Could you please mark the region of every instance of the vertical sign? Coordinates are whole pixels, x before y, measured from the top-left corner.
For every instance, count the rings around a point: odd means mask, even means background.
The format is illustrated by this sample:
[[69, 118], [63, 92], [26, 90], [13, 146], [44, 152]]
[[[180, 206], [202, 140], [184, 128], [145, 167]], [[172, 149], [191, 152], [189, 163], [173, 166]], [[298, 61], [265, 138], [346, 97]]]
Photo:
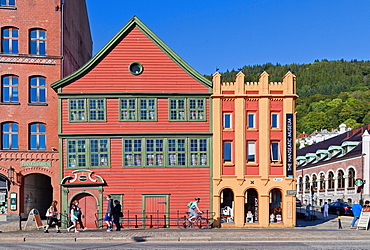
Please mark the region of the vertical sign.
[[286, 173], [287, 177], [293, 177], [293, 154], [294, 150], [293, 145], [293, 114], [286, 114]]

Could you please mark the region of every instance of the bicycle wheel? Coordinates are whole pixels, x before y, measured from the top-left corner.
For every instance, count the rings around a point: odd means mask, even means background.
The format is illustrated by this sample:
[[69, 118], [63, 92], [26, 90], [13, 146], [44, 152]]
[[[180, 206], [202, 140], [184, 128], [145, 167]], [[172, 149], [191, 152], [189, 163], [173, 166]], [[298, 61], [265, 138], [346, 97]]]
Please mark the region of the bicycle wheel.
[[199, 219], [198, 217], [197, 224], [198, 228], [202, 229], [206, 229], [209, 228], [209, 222], [207, 218], [200, 217]]
[[190, 223], [185, 216], [180, 218], [179, 218], [177, 222], [177, 224], [178, 228], [185, 229], [190, 227]]

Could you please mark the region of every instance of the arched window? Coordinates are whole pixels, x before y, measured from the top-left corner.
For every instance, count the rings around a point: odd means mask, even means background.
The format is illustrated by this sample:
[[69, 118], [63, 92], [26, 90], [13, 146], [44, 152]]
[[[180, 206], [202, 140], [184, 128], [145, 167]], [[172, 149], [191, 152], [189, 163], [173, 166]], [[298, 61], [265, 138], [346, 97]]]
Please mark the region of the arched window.
[[299, 192], [303, 192], [303, 177], [299, 177]]
[[30, 54], [39, 55], [46, 55], [46, 31], [41, 29], [33, 29], [31, 30], [30, 31], [30, 43], [29, 52]]
[[18, 149], [18, 124], [10, 122], [8, 123], [3, 123], [2, 126], [2, 149]]
[[222, 190], [220, 200], [220, 206], [221, 212], [220, 210], [221, 218], [220, 222], [222, 223], [226, 223], [234, 222], [234, 195], [232, 190], [228, 188], [224, 188], [226, 189]]
[[348, 171], [348, 187], [351, 188], [355, 187], [355, 170], [352, 168], [351, 167]]
[[18, 52], [18, 29], [13, 27], [7, 27], [2, 29], [2, 45], [1, 52], [4, 53], [10, 53], [17, 54]]
[[305, 179], [305, 191], [310, 191], [310, 180], [309, 176], [306, 176]]
[[334, 189], [334, 174], [333, 172], [329, 172], [328, 177], [328, 189]]
[[339, 170], [337, 176], [338, 188], [345, 188], [345, 183], [344, 172], [341, 170]]
[[46, 79], [43, 77], [38, 76], [34, 76], [30, 78], [30, 84], [29, 82], [30, 88], [29, 92], [30, 96], [30, 103], [46, 103]]
[[312, 177], [312, 182], [313, 190], [317, 191], [315, 190], [317, 190], [317, 185], [318, 187], [317, 183], [318, 185], [317, 181], [317, 177], [318, 176], [314, 175]]
[[246, 221], [244, 222], [249, 223], [254, 223], [258, 222], [258, 212], [259, 214], [258, 207], [258, 193], [255, 189], [251, 188], [252, 189], [248, 189], [245, 194], [245, 202], [244, 206], [245, 216], [244, 216]]
[[17, 102], [19, 101], [18, 96], [18, 77], [13, 75], [3, 75], [1, 81], [2, 79], [2, 102]]
[[325, 176], [322, 172], [320, 175], [320, 190], [325, 190]]
[[280, 190], [276, 188], [275, 188], [270, 191], [269, 200], [269, 219], [270, 223], [282, 222], [283, 221], [282, 214], [282, 195]]
[[45, 124], [37, 123], [33, 123], [35, 124], [30, 124], [29, 130], [30, 132], [30, 143], [29, 141], [30, 149], [33, 150], [45, 150], [46, 148], [46, 126]]

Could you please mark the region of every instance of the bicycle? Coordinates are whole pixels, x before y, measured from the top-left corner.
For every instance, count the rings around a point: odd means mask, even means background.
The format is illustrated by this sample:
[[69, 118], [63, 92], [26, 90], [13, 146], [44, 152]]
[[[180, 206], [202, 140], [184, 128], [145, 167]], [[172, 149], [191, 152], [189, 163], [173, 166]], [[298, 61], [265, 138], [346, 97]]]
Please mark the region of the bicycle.
[[191, 221], [188, 220], [190, 212], [186, 212], [186, 213], [188, 216], [183, 216], [178, 219], [177, 224], [178, 228], [184, 229], [188, 228], [192, 228], [197, 227], [200, 229], [205, 229], [210, 228], [209, 222], [207, 218], [202, 217], [200, 213], [199, 216]]

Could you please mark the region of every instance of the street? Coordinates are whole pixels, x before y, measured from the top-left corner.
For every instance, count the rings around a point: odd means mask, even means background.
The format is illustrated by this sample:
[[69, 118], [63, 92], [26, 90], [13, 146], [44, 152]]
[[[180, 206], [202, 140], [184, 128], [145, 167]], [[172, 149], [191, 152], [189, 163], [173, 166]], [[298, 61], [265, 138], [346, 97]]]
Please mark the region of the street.
[[42, 242], [27, 242], [22, 243], [4, 242], [0, 243], [0, 249], [74, 249], [78, 250], [89, 249], [278, 249], [276, 250], [283, 249], [368, 249], [370, 244], [370, 240], [364, 241], [288, 241], [266, 241], [262, 242], [254, 241], [224, 242], [226, 241], [214, 242], [206, 242], [202, 241], [196, 242], [96, 242], [92, 243], [84, 242], [73, 242], [75, 243], [68, 242], [64, 243]]

